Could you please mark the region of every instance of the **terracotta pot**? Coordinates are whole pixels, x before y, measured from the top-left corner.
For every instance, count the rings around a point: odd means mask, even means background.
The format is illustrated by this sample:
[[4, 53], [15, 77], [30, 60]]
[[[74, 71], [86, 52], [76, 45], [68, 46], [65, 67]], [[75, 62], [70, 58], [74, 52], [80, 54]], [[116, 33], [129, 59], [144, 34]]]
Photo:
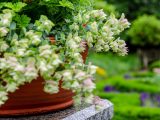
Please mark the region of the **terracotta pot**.
[[67, 90], [65, 90], [60, 87], [60, 92], [56, 94], [51, 94], [53, 95], [44, 92], [43, 90], [44, 84], [44, 80], [40, 77], [35, 80], [34, 80], [30, 83], [28, 83], [20, 87], [16, 92], [9, 94], [9, 99], [0, 109], [0, 116], [10, 116], [25, 115], [29, 115], [43, 113], [56, 110], [63, 109], [72, 105], [73, 103], [73, 102], [72, 98], [73, 94], [71, 91]]
[[51, 44], [54, 44], [55, 42], [55, 38], [53, 37], [49, 37]]
[[[30, 83], [20, 86], [20, 87], [16, 92], [12, 93], [9, 94], [9, 99], [5, 104], [0, 107], [0, 116], [2, 117], [15, 116], [26, 115], [30, 115], [44, 113], [52, 111], [54, 111], [66, 108], [72, 105], [73, 103], [73, 98], [72, 100], [73, 94], [70, 90], [65, 90], [61, 88], [61, 85], [62, 81], [60, 81], [60, 89], [59, 93], [55, 94], [49, 94], [44, 92], [43, 89], [44, 85], [44, 81], [43, 78], [39, 77], [35, 80], [34, 80]], [[88, 48], [86, 44], [85, 42], [85, 44], [86, 49], [82, 54], [83, 59], [85, 63], [85, 61], [88, 54]], [[51, 43], [53, 43], [54, 45], [55, 39], [52, 37], [50, 37]]]

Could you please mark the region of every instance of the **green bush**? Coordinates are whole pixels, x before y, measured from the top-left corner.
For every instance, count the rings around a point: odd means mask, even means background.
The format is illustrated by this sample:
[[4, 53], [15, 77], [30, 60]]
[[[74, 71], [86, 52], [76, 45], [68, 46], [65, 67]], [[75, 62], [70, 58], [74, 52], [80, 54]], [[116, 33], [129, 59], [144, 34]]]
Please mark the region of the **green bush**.
[[113, 4], [116, 6], [118, 12], [119, 11], [121, 14], [122, 12], [126, 14], [127, 18], [134, 20], [135, 19], [139, 16], [141, 16], [143, 14], [153, 15], [153, 14], [159, 17], [160, 17], [159, 10], [160, 12], [160, 6], [159, 8], [160, 1], [158, 0], [106, 0], [108, 3]]
[[133, 21], [131, 29], [128, 31], [128, 35], [130, 36], [132, 40], [131, 43], [135, 45], [142, 46], [158, 46], [160, 43], [160, 20], [159, 20], [154, 16], [153, 16], [144, 15], [140, 17], [134, 21]]
[[95, 7], [97, 9], [103, 9], [105, 13], [109, 13], [108, 14], [112, 13], [116, 15], [116, 16], [120, 16], [118, 12], [117, 13], [116, 8], [113, 4], [109, 4], [104, 0], [95, 0], [94, 8]]
[[125, 106], [140, 106], [141, 102], [140, 104], [140, 94], [136, 93], [120, 93], [108, 92], [110, 93], [102, 92], [96, 92], [96, 96], [97, 95], [104, 99], [110, 99], [108, 100], [112, 101], [112, 103], [116, 106], [114, 107]]
[[140, 94], [136, 93], [110, 93], [100, 92], [96, 92], [97, 95], [104, 99], [109, 99], [114, 105], [114, 115], [113, 120], [159, 120], [160, 116], [160, 108], [143, 107], [141, 107]]
[[139, 78], [143, 78], [146, 77], [144, 78], [149, 77], [154, 77], [155, 75], [156, 74], [150, 71], [135, 71], [137, 72], [133, 72], [132, 75], [134, 77]]
[[113, 119], [114, 120], [159, 120], [160, 118], [160, 108], [155, 108], [145, 107], [131, 106], [133, 107], [129, 106], [122, 106], [120, 107], [115, 107], [115, 115]]
[[149, 67], [152, 71], [154, 68], [160, 68], [160, 60], [158, 60], [154, 62], [149, 65]]
[[[159, 83], [156, 84], [151, 82], [147, 82], [143, 79], [131, 79], [127, 80], [120, 76], [116, 76], [116, 77], [109, 78], [109, 79], [97, 82], [97, 89], [101, 91], [103, 91], [104, 87], [107, 85], [111, 85], [115, 87], [116, 89], [117, 90], [123, 92], [127, 92], [125, 91], [132, 92], [147, 92], [153, 94], [160, 93], [160, 89], [159, 84], [160, 86], [160, 81], [156, 81]], [[152, 80], [151, 78], [150, 80]]]

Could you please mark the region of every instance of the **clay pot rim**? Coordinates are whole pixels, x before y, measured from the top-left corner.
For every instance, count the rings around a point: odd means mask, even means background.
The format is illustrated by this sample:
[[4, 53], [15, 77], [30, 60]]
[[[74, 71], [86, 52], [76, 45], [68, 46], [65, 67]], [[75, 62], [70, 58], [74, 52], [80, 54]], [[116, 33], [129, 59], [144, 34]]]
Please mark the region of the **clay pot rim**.
[[55, 104], [47, 106], [32, 108], [33, 109], [22, 109], [18, 110], [18, 113], [17, 110], [6, 110], [0, 111], [0, 117], [7, 117], [18, 116], [31, 115], [35, 115], [39, 113], [46, 113], [50, 111], [54, 111], [58, 109], [59, 110], [61, 110], [71, 106], [72, 104], [73, 106], [73, 100], [69, 101], [67, 101], [67, 102], [55, 105]]

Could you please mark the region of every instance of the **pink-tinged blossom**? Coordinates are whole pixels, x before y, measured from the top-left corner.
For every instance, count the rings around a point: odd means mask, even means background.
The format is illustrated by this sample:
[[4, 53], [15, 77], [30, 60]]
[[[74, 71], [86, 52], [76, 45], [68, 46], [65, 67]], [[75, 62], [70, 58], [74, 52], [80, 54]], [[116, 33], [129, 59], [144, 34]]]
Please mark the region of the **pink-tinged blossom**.
[[86, 81], [85, 79], [83, 83], [84, 87], [91, 89], [94, 89], [95, 88], [95, 84], [93, 82], [91, 78], [87, 78]]

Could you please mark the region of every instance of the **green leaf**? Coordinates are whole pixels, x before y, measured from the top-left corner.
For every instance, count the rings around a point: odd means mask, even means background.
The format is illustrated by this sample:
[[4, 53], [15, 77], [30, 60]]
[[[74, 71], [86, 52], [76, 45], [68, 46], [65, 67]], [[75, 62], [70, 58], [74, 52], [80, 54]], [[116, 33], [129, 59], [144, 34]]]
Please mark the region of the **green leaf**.
[[11, 31], [12, 30], [15, 30], [16, 28], [16, 23], [14, 22], [12, 22], [10, 26]]
[[26, 15], [16, 15], [15, 18], [14, 18], [17, 23], [20, 27], [27, 27], [29, 25], [31, 18], [30, 18]]
[[4, 7], [4, 3], [0, 3], [0, 9]]
[[22, 8], [26, 6], [28, 4], [20, 2], [15, 3], [7, 2], [3, 4], [4, 6], [11, 9], [16, 12], [20, 12]]
[[70, 9], [74, 9], [74, 5], [70, 2], [67, 0], [63, 0], [59, 2], [60, 6], [70, 8]]

